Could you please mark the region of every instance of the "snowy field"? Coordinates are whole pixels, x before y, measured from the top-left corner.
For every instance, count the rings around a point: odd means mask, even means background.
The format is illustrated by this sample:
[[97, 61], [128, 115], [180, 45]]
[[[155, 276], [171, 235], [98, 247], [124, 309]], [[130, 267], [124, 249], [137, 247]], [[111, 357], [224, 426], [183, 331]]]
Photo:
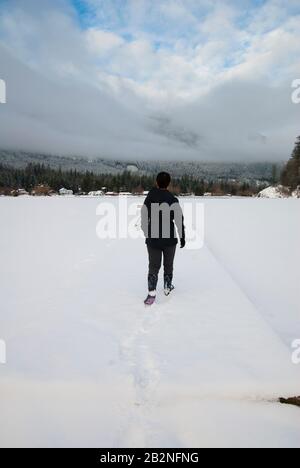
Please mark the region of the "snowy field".
[[[108, 199], [78, 198], [0, 198], [1, 229], [0, 234], [0, 287], [1, 295], [0, 338], [6, 342], [7, 364], [0, 364], [0, 411], [1, 417], [0, 446], [53, 447], [300, 447], [300, 412], [298, 408], [279, 405], [276, 400], [281, 396], [292, 397], [300, 394], [300, 366], [292, 363], [292, 342], [300, 337], [299, 267], [300, 263], [300, 200], [216, 199], [197, 200], [205, 205], [204, 248], [179, 251], [176, 260], [175, 293], [166, 299], [160, 289], [157, 303], [152, 309], [145, 308], [147, 260], [143, 239], [101, 240], [96, 236], [96, 207]], [[117, 208], [119, 199], [111, 199]]]

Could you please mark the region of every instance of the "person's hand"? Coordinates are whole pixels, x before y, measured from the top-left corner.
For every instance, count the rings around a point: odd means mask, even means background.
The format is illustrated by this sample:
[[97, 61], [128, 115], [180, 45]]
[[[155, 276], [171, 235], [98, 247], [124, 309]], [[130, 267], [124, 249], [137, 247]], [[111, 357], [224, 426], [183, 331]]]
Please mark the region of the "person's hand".
[[181, 247], [179, 248], [183, 249], [185, 247], [186, 243], [185, 239], [181, 239], [180, 242]]

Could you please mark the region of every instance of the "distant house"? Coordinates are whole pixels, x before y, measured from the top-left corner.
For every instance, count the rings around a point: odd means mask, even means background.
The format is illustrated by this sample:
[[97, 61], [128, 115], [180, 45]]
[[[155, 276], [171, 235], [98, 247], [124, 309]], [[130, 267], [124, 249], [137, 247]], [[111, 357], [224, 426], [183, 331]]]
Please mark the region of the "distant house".
[[180, 193], [179, 196], [182, 197], [193, 197], [196, 195], [192, 192], [188, 192], [186, 193]]
[[59, 191], [59, 195], [63, 196], [72, 195], [73, 195], [73, 191], [71, 190], [69, 190], [65, 188], [61, 188]]
[[20, 189], [12, 190], [10, 194], [11, 195], [15, 197], [21, 196], [25, 196], [30, 194], [24, 189], [22, 188]]
[[87, 194], [90, 196], [96, 197], [100, 196], [104, 196], [104, 192], [101, 190], [97, 190], [99, 191], [92, 191]]

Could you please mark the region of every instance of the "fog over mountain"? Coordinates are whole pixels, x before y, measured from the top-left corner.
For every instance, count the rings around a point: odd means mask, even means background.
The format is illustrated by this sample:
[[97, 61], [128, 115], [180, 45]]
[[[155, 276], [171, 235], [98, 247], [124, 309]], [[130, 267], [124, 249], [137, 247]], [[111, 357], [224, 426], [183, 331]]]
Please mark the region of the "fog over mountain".
[[119, 8], [116, 1], [86, 0], [82, 2], [67, 0], [12, 0], [0, 3], [0, 78], [7, 82], [7, 104], [0, 106], [0, 148], [53, 154], [129, 160], [226, 161], [281, 161], [288, 158], [300, 129], [300, 106], [291, 102], [291, 82], [300, 76], [300, 15], [299, 2], [271, 0], [262, 3], [247, 1], [203, 2], [167, 0], [155, 5], [150, 1], [125, 0]]

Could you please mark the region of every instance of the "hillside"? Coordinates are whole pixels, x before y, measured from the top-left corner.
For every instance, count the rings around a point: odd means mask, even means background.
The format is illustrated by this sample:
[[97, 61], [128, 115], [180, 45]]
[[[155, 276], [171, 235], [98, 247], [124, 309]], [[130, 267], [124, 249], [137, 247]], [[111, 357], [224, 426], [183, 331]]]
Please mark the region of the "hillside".
[[283, 164], [276, 164], [274, 169], [274, 164], [268, 163], [233, 163], [180, 161], [147, 161], [141, 160], [137, 161], [133, 159], [129, 161], [123, 160], [119, 161], [101, 158], [93, 160], [89, 160], [83, 157], [67, 157], [56, 155], [51, 155], [31, 153], [19, 151], [12, 151], [0, 150], [0, 163], [7, 164], [19, 168], [24, 168], [29, 163], [42, 163], [56, 169], [60, 167], [64, 170], [76, 169], [80, 172], [91, 171], [97, 174], [117, 174], [122, 172], [128, 168], [132, 171], [136, 167], [140, 173], [150, 175], [158, 172], [164, 170], [172, 173], [173, 177], [179, 177], [186, 175], [208, 180], [229, 179], [253, 181], [260, 180], [272, 181], [274, 177], [274, 171], [275, 169], [275, 178], [279, 177]]

